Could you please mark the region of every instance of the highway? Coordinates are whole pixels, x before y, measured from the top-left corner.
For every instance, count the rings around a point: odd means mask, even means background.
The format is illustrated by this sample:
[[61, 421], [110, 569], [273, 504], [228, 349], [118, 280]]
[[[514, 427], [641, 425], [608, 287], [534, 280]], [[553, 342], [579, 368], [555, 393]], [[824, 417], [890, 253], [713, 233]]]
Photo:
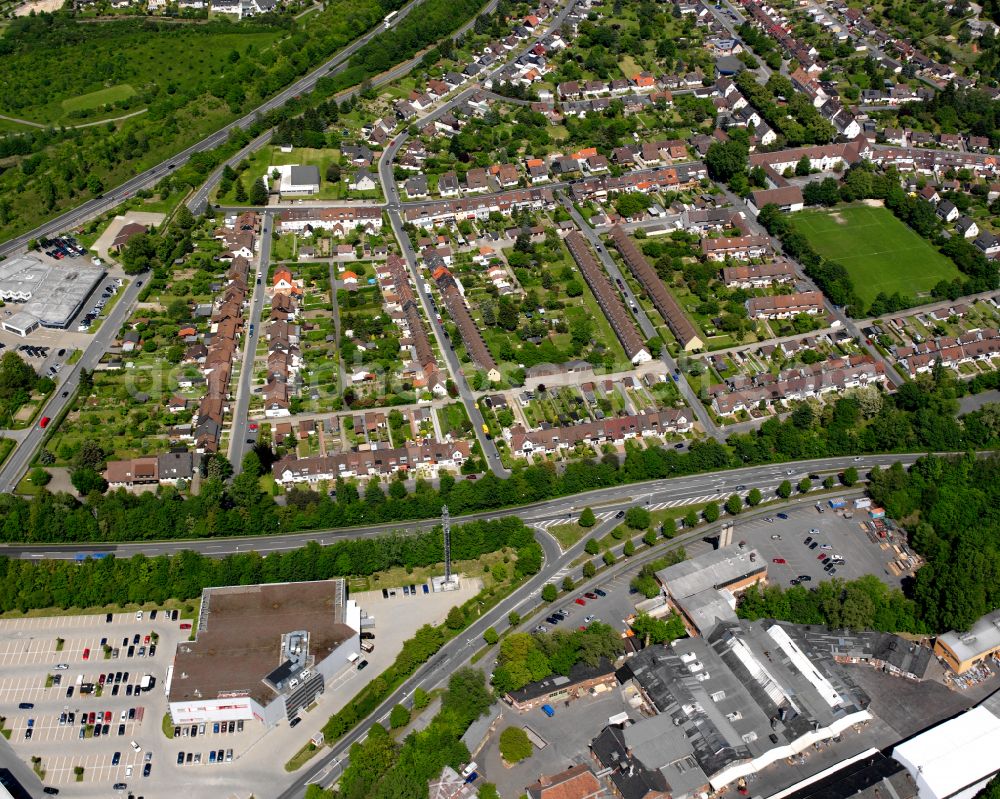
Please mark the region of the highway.
[[[137, 191], [152, 186], [166, 175], [185, 164], [192, 155], [216, 147], [225, 141], [233, 130], [247, 129], [262, 115], [285, 104], [288, 100], [312, 90], [320, 78], [337, 74], [346, 67], [348, 59], [373, 38], [386, 29], [382, 22], [341, 50], [317, 68], [241, 117], [198, 142], [108, 191], [100, 197], [90, 200], [26, 233], [0, 244], [0, 257], [5, 257], [25, 247], [30, 240], [53, 235], [89, 220], [129, 198]], [[390, 23], [393, 28], [424, 0], [409, 0]]]
[[261, 315], [267, 290], [267, 279], [273, 228], [273, 216], [266, 212], [263, 217], [260, 239], [260, 248], [257, 260], [256, 279], [253, 274], [248, 278], [254, 295], [245, 320], [244, 355], [236, 391], [236, 401], [232, 416], [228, 457], [236, 474], [240, 472], [244, 455], [251, 445], [247, 443], [249, 428], [248, 410], [252, 391], [255, 356], [263, 325]]
[[[98, 364], [131, 312], [147, 276], [140, 275], [130, 278], [121, 296], [111, 309], [77, 363], [64, 372], [64, 378], [42, 410], [38, 418], [45, 416], [55, 420], [71, 403], [79, 386], [80, 373], [82, 369], [93, 370]], [[37, 421], [27, 432], [0, 470], [0, 492], [12, 493], [30, 464], [31, 460], [43, 441], [45, 433]], [[105, 279], [95, 291], [99, 292], [101, 287], [107, 283]]]
[[[828, 458], [757, 466], [610, 487], [524, 506], [452, 517], [453, 525], [475, 520], [515, 515], [531, 525], [550, 520], [576, 518], [584, 507], [590, 506], [598, 513], [622, 510], [637, 504], [660, 505], [675, 507], [696, 502], [721, 501], [735, 493], [745, 494], [756, 487], [766, 494], [787, 478], [794, 483], [811, 473], [832, 474], [852, 466], [863, 472], [875, 466], [885, 467], [898, 461], [906, 465], [913, 463], [920, 455], [873, 455], [868, 456]], [[191, 550], [213, 557], [249, 551], [268, 553], [294, 550], [312, 541], [325, 545], [341, 539], [357, 539], [393, 533], [416, 532], [432, 528], [440, 520], [434, 519], [274, 535], [119, 543], [57, 544], [53, 543], [11, 544], [0, 546], [0, 554], [23, 559], [74, 559], [79, 552], [107, 552], [123, 558], [138, 554], [153, 556]]]

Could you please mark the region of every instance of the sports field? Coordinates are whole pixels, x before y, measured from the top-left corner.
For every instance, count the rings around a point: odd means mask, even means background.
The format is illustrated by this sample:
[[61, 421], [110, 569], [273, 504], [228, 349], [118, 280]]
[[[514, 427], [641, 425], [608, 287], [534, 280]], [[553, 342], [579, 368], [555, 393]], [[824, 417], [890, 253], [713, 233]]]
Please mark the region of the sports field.
[[886, 209], [859, 204], [852, 204], [828, 210], [804, 211], [792, 214], [789, 218], [794, 228], [803, 234], [818, 253], [826, 258], [843, 264], [851, 278], [858, 295], [868, 306], [880, 291], [890, 295], [897, 291], [902, 295], [917, 298], [927, 295], [932, 287], [942, 280], [950, 281], [962, 275], [952, 261], [939, 253], [927, 242]]

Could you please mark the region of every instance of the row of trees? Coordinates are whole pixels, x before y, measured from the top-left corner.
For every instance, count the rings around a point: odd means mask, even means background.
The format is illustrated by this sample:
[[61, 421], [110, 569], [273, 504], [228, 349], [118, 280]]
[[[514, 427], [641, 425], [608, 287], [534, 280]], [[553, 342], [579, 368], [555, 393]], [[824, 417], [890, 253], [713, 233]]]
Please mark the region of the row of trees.
[[[301, 549], [264, 556], [256, 552], [239, 553], [216, 559], [190, 551], [152, 557], [139, 554], [125, 560], [111, 557], [79, 563], [65, 560], [30, 561], [0, 558], [0, 612], [51, 607], [98, 607], [110, 604], [163, 602], [171, 598], [194, 599], [206, 586], [233, 585], [314, 580], [356, 575], [368, 575], [394, 567], [419, 567], [443, 562], [443, 542], [439, 527], [433, 531], [407, 536], [390, 535], [364, 539], [343, 540], [324, 547], [313, 541]], [[452, 532], [452, 555], [456, 560], [474, 559], [486, 553], [510, 548], [518, 553], [515, 576], [538, 572], [542, 554], [529, 529], [515, 516], [491, 521], [478, 521], [456, 526]]]

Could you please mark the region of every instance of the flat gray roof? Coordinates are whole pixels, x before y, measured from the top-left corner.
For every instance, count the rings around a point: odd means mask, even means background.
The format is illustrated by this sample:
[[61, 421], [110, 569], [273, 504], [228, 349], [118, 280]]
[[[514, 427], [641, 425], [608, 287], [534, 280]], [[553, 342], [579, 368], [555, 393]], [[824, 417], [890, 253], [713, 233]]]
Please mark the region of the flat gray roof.
[[24, 255], [0, 263], [0, 295], [4, 300], [24, 303], [22, 311], [38, 319], [41, 324], [48, 327], [66, 327], [80, 308], [84, 301], [106, 274], [106, 269], [85, 263], [82, 259], [73, 259], [57, 264], [46, 263], [31, 255]]
[[766, 569], [766, 561], [756, 549], [747, 549], [734, 545], [709, 552], [704, 555], [682, 562], [656, 572], [656, 577], [668, 590], [671, 596], [678, 599], [691, 596], [704, 590], [721, 588], [755, 572]]
[[290, 183], [294, 186], [311, 185], [320, 183], [320, 176], [318, 167], [311, 165], [304, 165], [300, 166], [292, 166], [290, 170]]

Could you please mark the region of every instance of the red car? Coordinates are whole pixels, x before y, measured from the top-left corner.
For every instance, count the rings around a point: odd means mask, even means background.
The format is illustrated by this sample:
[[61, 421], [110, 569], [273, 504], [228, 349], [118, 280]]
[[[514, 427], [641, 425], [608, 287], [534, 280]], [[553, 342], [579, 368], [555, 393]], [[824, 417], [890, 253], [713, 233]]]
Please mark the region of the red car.
[[112, 719], [112, 712], [110, 711], [105, 711], [104, 716], [104, 722], [106, 723], [110, 723]]
[[190, 630], [192, 626], [190, 623], [183, 623], [178, 627], [182, 630]]
[[94, 724], [96, 716], [94, 712], [90, 712], [89, 714], [88, 721], [89, 724]]
[[84, 648], [82, 656], [84, 660], [90, 659], [89, 658], [90, 652], [90, 648]]
[[822, 560], [826, 558], [828, 554], [824, 553], [819, 554], [817, 557], [818, 560]]
[[151, 639], [150, 635], [146, 635], [144, 639], [144, 643], [147, 644], [149, 644]]
[[584, 596], [588, 599], [592, 600], [596, 600], [599, 596], [595, 593], [591, 592], [586, 592]]
[[250, 423], [249, 425], [249, 429], [253, 431], [257, 430], [258, 428], [258, 424], [256, 423]]
[[50, 417], [44, 416], [40, 419], [39, 425], [41, 429], [45, 429], [50, 420]]
[[783, 558], [774, 558], [772, 563], [779, 564], [786, 564], [786, 560]]
[[98, 679], [99, 684], [103, 686], [104, 685], [106, 681], [106, 677], [103, 673], [99, 675], [99, 681]]
[[585, 599], [581, 598], [576, 598], [575, 603], [582, 606], [586, 605], [586, 603]]

